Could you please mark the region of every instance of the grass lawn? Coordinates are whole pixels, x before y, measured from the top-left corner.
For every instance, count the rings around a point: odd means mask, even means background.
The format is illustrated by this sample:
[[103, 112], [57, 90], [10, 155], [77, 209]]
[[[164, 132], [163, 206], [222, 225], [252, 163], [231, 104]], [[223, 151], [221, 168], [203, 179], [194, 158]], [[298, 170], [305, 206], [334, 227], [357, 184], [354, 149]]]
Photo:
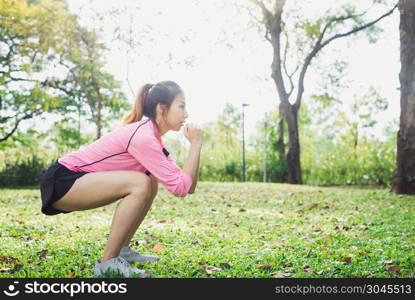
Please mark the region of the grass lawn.
[[[133, 264], [139, 268], [144, 268], [152, 272], [152, 277], [230, 277], [234, 278], [315, 277], [415, 277], [415, 200], [413, 196], [394, 195], [385, 189], [340, 187], [318, 187], [281, 184], [247, 183], [222, 183], [200, 182], [196, 193], [185, 198], [176, 198], [161, 187], [152, 208], [135, 235], [132, 247], [145, 254], [158, 254], [160, 262], [145, 265]], [[43, 215], [40, 211], [40, 191], [35, 187], [18, 189], [0, 189], [1, 228], [0, 233], [0, 277], [93, 277], [95, 260], [101, 258], [107, 239], [116, 203], [93, 210], [50, 216]]]

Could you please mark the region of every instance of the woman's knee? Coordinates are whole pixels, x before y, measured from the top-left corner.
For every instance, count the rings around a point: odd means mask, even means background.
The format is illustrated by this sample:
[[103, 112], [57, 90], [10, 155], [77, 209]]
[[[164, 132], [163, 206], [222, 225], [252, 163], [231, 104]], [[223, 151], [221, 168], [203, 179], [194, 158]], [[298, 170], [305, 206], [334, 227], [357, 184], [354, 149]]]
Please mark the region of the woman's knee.
[[145, 175], [145, 174], [140, 172], [136, 172], [135, 176], [133, 176], [131, 181], [130, 184], [130, 194], [132, 194], [143, 197], [147, 197], [146, 198], [150, 196], [152, 192], [152, 182], [149, 176]]

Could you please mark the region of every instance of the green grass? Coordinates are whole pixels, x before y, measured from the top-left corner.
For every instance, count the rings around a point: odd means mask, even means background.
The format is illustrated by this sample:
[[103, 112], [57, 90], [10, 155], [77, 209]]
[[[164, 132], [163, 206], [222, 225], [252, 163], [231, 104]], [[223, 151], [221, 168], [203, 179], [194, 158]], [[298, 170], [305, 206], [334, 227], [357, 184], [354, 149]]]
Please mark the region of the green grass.
[[[413, 196], [394, 195], [385, 189], [338, 187], [315, 187], [283, 184], [241, 183], [220, 183], [200, 182], [196, 194], [183, 198], [176, 198], [161, 187], [152, 208], [135, 235], [132, 247], [145, 254], [151, 253], [156, 243], [165, 246], [158, 254], [160, 262], [145, 265], [133, 264], [139, 268], [144, 268], [152, 272], [152, 277], [199, 277], [266, 278], [282, 276], [304, 277], [415, 277], [415, 201]], [[40, 211], [40, 191], [35, 188], [21, 189], [0, 189], [1, 230], [0, 277], [93, 277], [95, 260], [100, 258], [104, 249], [116, 203], [93, 210], [50, 216], [43, 215]], [[220, 268], [210, 274], [206, 271], [210, 266]]]

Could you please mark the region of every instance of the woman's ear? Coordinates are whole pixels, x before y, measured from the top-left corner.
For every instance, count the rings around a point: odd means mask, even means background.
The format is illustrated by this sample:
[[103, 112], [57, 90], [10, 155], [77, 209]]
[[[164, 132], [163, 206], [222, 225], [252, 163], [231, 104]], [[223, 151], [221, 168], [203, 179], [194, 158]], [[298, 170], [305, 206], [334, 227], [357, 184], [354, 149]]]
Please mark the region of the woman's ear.
[[158, 103], [156, 107], [156, 112], [157, 110], [158, 114], [164, 117], [165, 115], [166, 113], [167, 115], [167, 108], [164, 104]]
[[167, 112], [168, 111], [167, 107], [163, 104], [158, 103], [156, 106], [156, 115], [162, 120], [158, 120], [164, 123], [166, 122]]

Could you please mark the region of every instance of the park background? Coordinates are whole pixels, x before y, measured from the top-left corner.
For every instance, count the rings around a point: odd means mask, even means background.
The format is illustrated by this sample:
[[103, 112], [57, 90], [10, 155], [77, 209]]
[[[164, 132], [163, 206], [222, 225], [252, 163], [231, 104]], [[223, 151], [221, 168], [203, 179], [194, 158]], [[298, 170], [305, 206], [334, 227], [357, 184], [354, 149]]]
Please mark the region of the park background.
[[[57, 236], [53, 224], [92, 216], [103, 227], [98, 231], [105, 235], [110, 218], [109, 209], [58, 217], [53, 221], [40, 214], [38, 175], [57, 159], [90, 143], [115, 129], [132, 104], [138, 89], [142, 84], [174, 79], [184, 89], [190, 122], [201, 124], [205, 133], [201, 158], [200, 187], [190, 202], [174, 200], [163, 188], [143, 228], [161, 230], [159, 235], [150, 234], [137, 240], [137, 247], [179, 256], [182, 262], [196, 254], [185, 248], [188, 243], [206, 250], [214, 237], [186, 237], [175, 251], [168, 247], [179, 243], [171, 231], [185, 221], [196, 232], [205, 232], [199, 226], [205, 226], [230, 243], [227, 261], [215, 256], [197, 260], [194, 269], [168, 272], [158, 266], [159, 276], [217, 276], [232, 277], [267, 276], [414, 276], [413, 202], [411, 197], [394, 195], [390, 191], [396, 171], [396, 150], [400, 108], [399, 12], [394, 1], [286, 1], [283, 13], [283, 33], [281, 37], [286, 89], [290, 90], [290, 76], [293, 80], [292, 91], [296, 95], [299, 71], [325, 24], [331, 19], [340, 17], [327, 33], [328, 37], [353, 29], [387, 14], [374, 25], [331, 42], [314, 57], [308, 67], [297, 121], [301, 176], [299, 181], [289, 179], [286, 152], [288, 148], [288, 127], [283, 127], [281, 140], [279, 98], [271, 72], [273, 49], [264, 21], [264, 7], [272, 11], [273, 1], [246, 1], [213, 0], [143, 1], [29, 0], [4, 0], [0, 5], [1, 26], [0, 113], [0, 182], [3, 210], [6, 215], [2, 224], [3, 251], [10, 252], [1, 256], [3, 276], [89, 276], [90, 266], [74, 266], [45, 271], [33, 261], [53, 258], [45, 244], [55, 244], [62, 236], [79, 234], [79, 243], [93, 240], [93, 221], [76, 221], [73, 228]], [[183, 166], [189, 146], [182, 133], [169, 132], [162, 139], [178, 164]], [[333, 254], [337, 263], [316, 269], [326, 257], [310, 257], [317, 246], [302, 241], [308, 233], [328, 250], [339, 239]], [[257, 249], [258, 243], [270, 251], [264, 256], [254, 258], [245, 266], [238, 260], [231, 263], [236, 251], [248, 246]], [[22, 238], [26, 242], [40, 243], [24, 262], [16, 258], [22, 250], [15, 241]], [[17, 228], [33, 215], [38, 215], [30, 232], [23, 233]], [[275, 256], [272, 248], [282, 249], [284, 239], [290, 249], [298, 244], [299, 250]], [[307, 228], [300, 239], [286, 236], [286, 228], [292, 228], [291, 235], [301, 235], [303, 225]], [[218, 217], [239, 219], [228, 224]], [[72, 244], [63, 252], [74, 255]], [[208, 202], [209, 214], [200, 211]], [[8, 205], [15, 205], [13, 212], [6, 213]], [[100, 246], [87, 244], [97, 253]], [[78, 228], [81, 223], [85, 224], [87, 233]], [[358, 228], [351, 238], [349, 228]], [[373, 237], [365, 231], [374, 227]], [[187, 213], [173, 215], [180, 208]], [[199, 212], [206, 220], [198, 221]], [[260, 219], [262, 226], [253, 226]], [[380, 251], [370, 254], [370, 248]]]

